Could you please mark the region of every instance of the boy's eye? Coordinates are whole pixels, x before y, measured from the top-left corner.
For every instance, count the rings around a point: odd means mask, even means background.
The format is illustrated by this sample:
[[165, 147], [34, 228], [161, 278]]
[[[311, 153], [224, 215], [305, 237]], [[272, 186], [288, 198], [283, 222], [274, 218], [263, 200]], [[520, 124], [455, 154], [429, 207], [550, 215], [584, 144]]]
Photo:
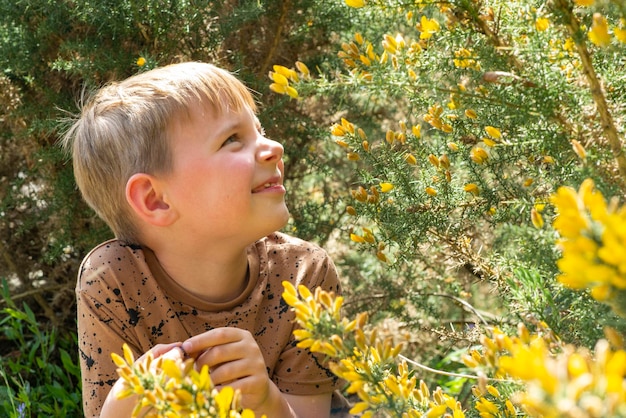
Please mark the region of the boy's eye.
[[258, 127], [257, 125], [257, 129], [259, 133], [263, 136], [267, 135], [266, 134], [265, 130], [260, 124]]
[[227, 145], [231, 143], [237, 142], [239, 139], [238, 135], [237, 134], [233, 134], [226, 139], [222, 145], [223, 146]]

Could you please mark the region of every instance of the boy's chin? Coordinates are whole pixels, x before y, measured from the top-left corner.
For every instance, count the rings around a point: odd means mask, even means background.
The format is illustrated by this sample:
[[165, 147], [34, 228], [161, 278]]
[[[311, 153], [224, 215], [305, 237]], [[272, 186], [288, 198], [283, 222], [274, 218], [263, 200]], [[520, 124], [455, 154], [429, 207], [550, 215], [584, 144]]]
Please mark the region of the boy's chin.
[[287, 225], [290, 218], [289, 210], [285, 209], [284, 213], [276, 217], [276, 219], [267, 223], [267, 233], [263, 236], [266, 236], [274, 232], [278, 231], [282, 229]]

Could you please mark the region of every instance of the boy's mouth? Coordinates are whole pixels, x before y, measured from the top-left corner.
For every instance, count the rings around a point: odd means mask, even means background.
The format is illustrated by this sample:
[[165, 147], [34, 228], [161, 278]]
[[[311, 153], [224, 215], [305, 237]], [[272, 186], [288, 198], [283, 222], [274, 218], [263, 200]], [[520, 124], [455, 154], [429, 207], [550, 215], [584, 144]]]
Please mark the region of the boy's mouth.
[[255, 188], [251, 191], [254, 193], [260, 192], [277, 186], [281, 186], [281, 183], [277, 181], [270, 181], [272, 182], [267, 182], [262, 184], [262, 185]]

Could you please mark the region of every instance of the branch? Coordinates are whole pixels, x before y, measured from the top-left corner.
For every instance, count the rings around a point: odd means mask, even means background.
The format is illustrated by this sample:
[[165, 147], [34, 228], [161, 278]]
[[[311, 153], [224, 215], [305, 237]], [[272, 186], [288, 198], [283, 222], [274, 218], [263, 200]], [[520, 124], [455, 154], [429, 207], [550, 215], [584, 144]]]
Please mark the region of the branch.
[[590, 53], [583, 38], [576, 35], [581, 32], [580, 24], [573, 12], [571, 5], [566, 0], [558, 0], [557, 5], [566, 16], [566, 25], [572, 38], [576, 40], [576, 47], [582, 63], [583, 71], [589, 85], [590, 90], [598, 111], [601, 120], [603, 133], [608, 142], [619, 169], [621, 186], [623, 187], [626, 180], [626, 154], [625, 156], [622, 142], [620, 138], [599, 79], [595, 71]]
[[271, 46], [268, 52], [264, 61], [261, 66], [260, 73], [263, 74], [267, 72], [270, 66], [273, 61], [281, 39], [283, 30], [288, 12], [290, 7], [290, 1], [285, 0], [282, 4], [281, 14], [276, 25], [276, 32], [273, 39]]
[[489, 381], [511, 383], [515, 383], [515, 381], [507, 379], [503, 379], [491, 378], [485, 376], [464, 374], [460, 373], [453, 373], [431, 368], [427, 366], [415, 361], [408, 358], [402, 355], [397, 356], [402, 360], [412, 365], [429, 372], [441, 375], [478, 380], [482, 380], [483, 379]]

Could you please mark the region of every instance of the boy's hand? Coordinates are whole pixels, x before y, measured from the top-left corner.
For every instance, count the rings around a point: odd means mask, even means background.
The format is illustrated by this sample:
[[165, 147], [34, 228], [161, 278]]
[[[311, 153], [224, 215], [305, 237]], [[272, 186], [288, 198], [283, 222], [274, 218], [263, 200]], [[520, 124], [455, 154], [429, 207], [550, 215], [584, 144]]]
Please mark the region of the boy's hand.
[[236, 328], [225, 327], [214, 329], [190, 338], [182, 344], [182, 348], [186, 354], [196, 359], [196, 367], [200, 370], [205, 363], [209, 367], [211, 379], [215, 385], [226, 385], [239, 390], [242, 396], [242, 407], [254, 410], [263, 410], [269, 399], [273, 384], [268, 376], [264, 358], [256, 341], [249, 331]]

